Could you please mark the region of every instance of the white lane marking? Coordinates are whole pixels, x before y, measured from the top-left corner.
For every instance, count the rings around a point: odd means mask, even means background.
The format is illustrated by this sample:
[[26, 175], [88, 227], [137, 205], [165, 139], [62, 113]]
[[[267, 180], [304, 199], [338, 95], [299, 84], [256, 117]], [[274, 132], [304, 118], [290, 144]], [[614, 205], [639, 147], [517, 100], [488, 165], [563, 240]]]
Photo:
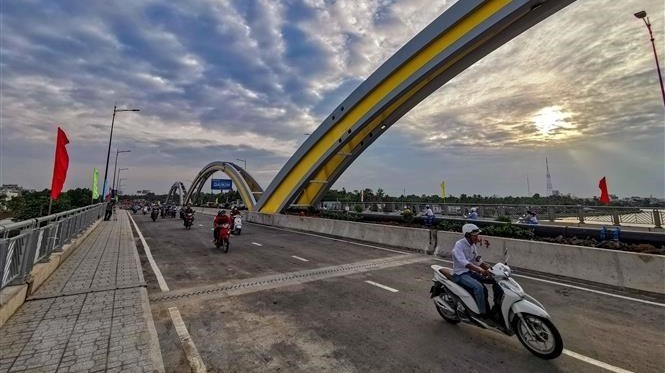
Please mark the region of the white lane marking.
[[274, 226], [261, 225], [262, 227], [290, 232], [305, 235], [317, 237], [335, 241], [347, 243], [359, 246], [368, 247], [376, 249], [407, 255], [410, 254], [405, 252], [381, 247], [377, 246], [359, 243], [342, 239], [334, 238], [321, 235], [292, 230], [290, 229], [274, 227]]
[[143, 246], [145, 254], [156, 277], [161, 291], [163, 292], [170, 291], [152, 255], [149, 247], [137, 225], [131, 215], [128, 215], [134, 226], [138, 234]]
[[564, 349], [563, 354], [571, 357], [585, 362], [605, 369], [612, 372], [619, 373], [634, 373], [631, 371], [627, 370], [599, 361], [566, 349]]
[[306, 262], [310, 261], [301, 257], [297, 256], [293, 255], [295, 256], [291, 256], [296, 259], [304, 262]]
[[205, 226], [202, 224], [197, 225], [200, 227], [201, 227]]
[[261, 244], [256, 242], [252, 242], [253, 245], [260, 246], [264, 246]]
[[[586, 288], [578, 286], [554, 281], [542, 279], [525, 275], [515, 274], [512, 276], [523, 278], [555, 285], [572, 288], [579, 290], [590, 292], [598, 294], [605, 295], [621, 299], [628, 300], [661, 307], [665, 307], [665, 304], [657, 302], [650, 301], [642, 299], [630, 297], [617, 294], [610, 293], [598, 290]], [[434, 258], [435, 260], [450, 263], [452, 263], [452, 261], [436, 258]]]
[[207, 372], [205, 365], [196, 347], [191, 338], [179, 312], [177, 307], [169, 307], [169, 312], [174, 326], [179, 338], [192, 372], [201, 373]]
[[379, 287], [392, 292], [398, 292], [398, 290], [372, 281], [366, 280], [365, 282], [372, 285]]

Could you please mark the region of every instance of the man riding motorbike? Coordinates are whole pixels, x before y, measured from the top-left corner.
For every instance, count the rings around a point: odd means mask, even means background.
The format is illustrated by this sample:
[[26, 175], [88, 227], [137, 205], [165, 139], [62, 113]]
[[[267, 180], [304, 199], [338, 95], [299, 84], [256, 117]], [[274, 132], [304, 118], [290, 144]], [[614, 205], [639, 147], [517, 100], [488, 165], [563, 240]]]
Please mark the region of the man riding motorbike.
[[214, 225], [213, 242], [216, 242], [218, 235], [220, 229], [223, 224], [231, 224], [231, 218], [227, 215], [225, 210], [220, 210], [215, 218], [213, 223]]
[[[487, 264], [482, 262], [477, 252], [478, 247], [484, 243], [486, 247], [489, 247], [489, 242], [481, 239], [479, 235], [481, 231], [476, 225], [471, 223], [463, 225], [462, 230], [464, 237], [456, 242], [452, 251], [453, 263], [453, 281], [468, 290], [473, 296], [478, 306], [479, 312], [481, 316], [490, 320], [500, 307], [503, 291], [497, 283], [490, 275], [488, 271], [491, 267]], [[488, 308], [487, 291], [483, 284], [493, 284], [494, 306], [491, 311]]]

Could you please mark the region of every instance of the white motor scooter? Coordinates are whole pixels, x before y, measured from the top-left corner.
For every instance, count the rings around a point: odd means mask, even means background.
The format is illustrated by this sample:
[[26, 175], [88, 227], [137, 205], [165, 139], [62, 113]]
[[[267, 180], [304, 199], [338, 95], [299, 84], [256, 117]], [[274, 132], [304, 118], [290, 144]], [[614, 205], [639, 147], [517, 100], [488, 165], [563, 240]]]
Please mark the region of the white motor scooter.
[[464, 288], [452, 281], [453, 275], [451, 270], [438, 265], [431, 266], [434, 272], [433, 285], [430, 292], [437, 310], [442, 317], [449, 323], [456, 324], [461, 321], [487, 329], [495, 330], [510, 336], [516, 334], [521, 343], [533, 354], [544, 359], [552, 359], [558, 357], [563, 351], [563, 342], [561, 336], [542, 304], [524, 292], [522, 288], [511, 276], [511, 268], [502, 263], [497, 263], [491, 268], [490, 273], [502, 289], [504, 293], [500, 309], [499, 321], [489, 321], [479, 316], [479, 309], [472, 295]]
[[236, 235], [240, 235], [241, 234], [242, 226], [242, 218], [240, 214], [238, 214], [233, 217], [233, 229], [232, 233]]

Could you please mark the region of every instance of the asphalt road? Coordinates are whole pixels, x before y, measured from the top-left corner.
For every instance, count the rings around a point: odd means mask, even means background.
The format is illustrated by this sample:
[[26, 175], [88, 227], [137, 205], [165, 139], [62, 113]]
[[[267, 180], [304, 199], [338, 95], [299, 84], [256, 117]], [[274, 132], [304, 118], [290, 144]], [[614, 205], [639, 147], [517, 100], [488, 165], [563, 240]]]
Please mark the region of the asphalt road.
[[[535, 280], [516, 277], [526, 291], [544, 304], [562, 334], [566, 349], [609, 365], [609, 370], [568, 355], [549, 361], [540, 360], [524, 349], [516, 338], [466, 325], [450, 325], [441, 319], [429, 298], [431, 282], [431, 264], [449, 264], [430, 257], [388, 248], [382, 248], [246, 223], [241, 236], [232, 236], [230, 253], [224, 254], [212, 245], [212, 217], [198, 214], [192, 231], [185, 231], [179, 219], [162, 219], [152, 223], [147, 215], [133, 215], [172, 293], [185, 295], [179, 298], [152, 301], [151, 305], [167, 372], [188, 371], [188, 363], [168, 312], [168, 307], [177, 307], [208, 370], [212, 372], [440, 372], [606, 372], [610, 371], [661, 372], [665, 363], [665, 307], [633, 301]], [[140, 248], [151, 299], [163, 295]], [[366, 282], [370, 281], [398, 290], [393, 292]], [[364, 265], [383, 260], [381, 266]], [[267, 275], [278, 280], [262, 281]], [[198, 292], [217, 287], [216, 291]]]

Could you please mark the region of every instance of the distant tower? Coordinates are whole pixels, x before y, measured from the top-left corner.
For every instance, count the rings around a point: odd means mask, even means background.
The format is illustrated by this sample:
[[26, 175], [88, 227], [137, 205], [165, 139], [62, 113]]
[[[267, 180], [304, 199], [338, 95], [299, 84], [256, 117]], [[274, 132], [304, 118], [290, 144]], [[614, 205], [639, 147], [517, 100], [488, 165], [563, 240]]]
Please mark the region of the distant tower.
[[551, 197], [553, 188], [552, 185], [551, 176], [549, 171], [548, 160], [546, 156], [546, 181], [547, 185], [546, 186], [547, 188], [546, 195]]
[[530, 197], [531, 195], [530, 186], [529, 177], [527, 173], [526, 177], [527, 187], [528, 194], [526, 194]]

